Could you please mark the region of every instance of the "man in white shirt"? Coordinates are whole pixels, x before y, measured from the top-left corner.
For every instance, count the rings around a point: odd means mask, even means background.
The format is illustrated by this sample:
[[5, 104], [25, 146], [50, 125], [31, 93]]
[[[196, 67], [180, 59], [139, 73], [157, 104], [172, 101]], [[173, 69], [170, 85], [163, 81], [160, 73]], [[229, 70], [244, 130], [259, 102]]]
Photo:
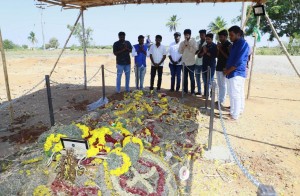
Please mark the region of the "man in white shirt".
[[203, 46], [207, 45], [206, 44], [206, 30], [201, 30], [199, 31], [200, 39], [197, 43], [198, 49], [196, 52], [196, 57], [195, 72], [197, 87], [198, 91], [197, 91], [196, 95], [202, 95], [201, 90], [201, 79], [202, 69], [203, 61], [203, 57], [200, 57], [199, 55], [202, 51]]
[[182, 56], [179, 52], [178, 50], [179, 48], [179, 44], [181, 36], [181, 33], [177, 32], [173, 34], [175, 35], [174, 36], [175, 42], [171, 43], [169, 49], [169, 57], [170, 61], [169, 66], [171, 74], [171, 86], [170, 91], [172, 92], [174, 91], [175, 83], [175, 78], [177, 79], [176, 82], [176, 91], [178, 92], [180, 88], [181, 78], [181, 73], [182, 69], [181, 62]]
[[184, 85], [183, 89], [185, 93], [188, 93], [188, 76], [189, 74], [191, 85], [191, 94], [194, 95], [195, 95], [195, 77], [194, 73], [195, 67], [195, 54], [197, 50], [197, 44], [194, 38], [191, 38], [191, 31], [190, 29], [186, 29], [185, 31], [184, 29], [184, 34], [185, 40], [180, 43], [179, 49], [179, 53], [182, 54], [182, 63], [184, 63], [185, 64], [184, 69]]
[[156, 77], [156, 72], [158, 72], [157, 91], [160, 91], [162, 79], [163, 67], [164, 60], [166, 59], [167, 52], [165, 46], [161, 45], [162, 37], [161, 35], [156, 35], [155, 41], [156, 43], [150, 47], [150, 52], [149, 50], [151, 63], [152, 64], [151, 69], [151, 75], [150, 86], [150, 90], [153, 90], [155, 75]]

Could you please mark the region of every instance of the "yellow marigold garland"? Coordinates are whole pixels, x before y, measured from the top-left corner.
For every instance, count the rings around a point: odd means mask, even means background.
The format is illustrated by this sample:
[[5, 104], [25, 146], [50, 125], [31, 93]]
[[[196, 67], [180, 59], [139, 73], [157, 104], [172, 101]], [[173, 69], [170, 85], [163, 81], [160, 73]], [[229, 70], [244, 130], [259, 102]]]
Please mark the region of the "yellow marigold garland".
[[126, 136], [131, 135], [131, 132], [129, 131], [125, 128], [124, 128], [122, 123], [120, 122], [116, 122], [116, 124], [115, 128], [120, 131], [122, 131], [120, 132]]
[[148, 103], [144, 102], [143, 105], [146, 109], [148, 112], [149, 113], [150, 113], [154, 110], [153, 109]]
[[127, 136], [123, 141], [123, 147], [124, 147], [129, 143], [131, 142], [139, 145], [140, 149], [140, 155], [141, 155], [144, 149], [144, 146], [142, 140], [139, 138], [131, 136]]
[[42, 158], [44, 157], [37, 157], [35, 158], [23, 161], [22, 162], [23, 165], [34, 163], [38, 162], [44, 159]]
[[41, 186], [38, 186], [34, 189], [33, 196], [51, 196], [51, 192], [49, 188], [44, 185], [39, 185]]
[[49, 151], [52, 147], [54, 143], [56, 143], [58, 144], [55, 144], [53, 150], [52, 148], [52, 152], [58, 152], [62, 150], [63, 148], [62, 143], [61, 145], [60, 139], [64, 137], [68, 137], [66, 135], [62, 134], [57, 134], [55, 137], [55, 134], [50, 134], [47, 138], [45, 143], [44, 146], [44, 151]]
[[160, 149], [160, 147], [158, 146], [156, 146], [152, 148], [153, 153], [154, 152], [158, 152]]
[[99, 128], [92, 131], [91, 132], [92, 137], [88, 139], [88, 142], [91, 147], [96, 141], [98, 138], [98, 144], [104, 145], [106, 143], [105, 138], [105, 136], [106, 134], [111, 135], [112, 133], [109, 128], [105, 127], [101, 127], [103, 128]]
[[76, 125], [82, 132], [82, 138], [87, 138], [90, 134], [89, 130], [90, 132], [90, 128], [85, 125], [79, 124], [80, 123], [76, 124]]
[[95, 158], [91, 163], [96, 165], [100, 165], [103, 161], [103, 160], [99, 158]]
[[96, 183], [95, 182], [91, 180], [87, 180], [84, 184], [85, 186], [90, 187], [95, 187], [96, 185]]
[[107, 189], [112, 190], [114, 189], [111, 181], [108, 169], [108, 165], [107, 161], [104, 160], [103, 164], [104, 170], [104, 177], [105, 183], [107, 187]]
[[[122, 166], [112, 170], [110, 170], [110, 174], [112, 175], [119, 176], [127, 172], [128, 172], [129, 168], [131, 167], [131, 163], [130, 158], [126, 153], [122, 152], [121, 153], [122, 148], [117, 148], [113, 150], [112, 149], [111, 153], [115, 153], [117, 155], [122, 157], [123, 161], [123, 162]], [[106, 162], [105, 160], [104, 164]]]

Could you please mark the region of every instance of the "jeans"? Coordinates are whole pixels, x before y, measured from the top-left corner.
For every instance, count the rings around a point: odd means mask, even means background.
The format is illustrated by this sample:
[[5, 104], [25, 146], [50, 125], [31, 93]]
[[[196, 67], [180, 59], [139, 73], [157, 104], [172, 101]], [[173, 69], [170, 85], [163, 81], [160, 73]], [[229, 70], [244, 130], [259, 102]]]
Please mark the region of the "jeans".
[[[211, 76], [208, 82], [207, 80], [207, 76], [208, 74], [207, 69], [208, 71], [208, 67], [207, 65], [203, 65], [202, 68], [202, 75], [204, 86], [204, 96], [207, 96], [208, 96], [210, 94], [211, 82], [214, 81], [215, 68], [215, 64], [214, 66], [210, 66], [211, 70]], [[207, 84], [209, 88], [207, 89]], [[207, 90], [208, 91], [208, 95], [207, 94]]]
[[169, 65], [171, 74], [171, 90], [175, 91], [174, 90], [175, 84], [175, 79], [176, 81], [176, 91], [179, 91], [180, 88], [181, 78], [182, 65], [174, 65], [170, 63]]
[[236, 76], [234, 77], [229, 79], [230, 93], [229, 91], [230, 103], [230, 113], [233, 119], [238, 119], [240, 114], [243, 113], [245, 106], [245, 97], [244, 88], [245, 78], [244, 78], [240, 76]]
[[150, 90], [153, 90], [155, 75], [156, 77], [156, 72], [158, 72], [157, 90], [160, 90], [161, 86], [162, 79], [163, 67], [164, 66], [154, 67], [156, 66], [151, 66], [151, 75], [150, 86]]
[[202, 69], [202, 65], [195, 65], [195, 74], [197, 86], [198, 92], [199, 93], [201, 94], [201, 79]]
[[188, 76], [189, 74], [191, 85], [191, 93], [194, 94], [195, 92], [195, 74], [194, 76], [195, 65], [186, 65], [184, 68], [184, 89], [183, 89], [185, 93], [188, 93]]
[[119, 93], [120, 93], [121, 89], [121, 80], [123, 72], [125, 73], [125, 81], [126, 79], [125, 85], [125, 89], [128, 93], [130, 90], [129, 84], [130, 82], [130, 71], [131, 67], [130, 63], [129, 65], [118, 65], [117, 63], [117, 74], [116, 85], [117, 83], [116, 88], [116, 92]]
[[146, 67], [144, 66], [141, 67], [135, 66], [135, 75], [136, 89], [144, 90], [142, 89], [144, 89], [143, 85], [144, 83], [144, 79], [146, 71]]
[[221, 71], [216, 71], [217, 81], [219, 89], [219, 93], [218, 93], [219, 95], [218, 100], [222, 105], [225, 101], [227, 92], [227, 81], [225, 76], [223, 72]]

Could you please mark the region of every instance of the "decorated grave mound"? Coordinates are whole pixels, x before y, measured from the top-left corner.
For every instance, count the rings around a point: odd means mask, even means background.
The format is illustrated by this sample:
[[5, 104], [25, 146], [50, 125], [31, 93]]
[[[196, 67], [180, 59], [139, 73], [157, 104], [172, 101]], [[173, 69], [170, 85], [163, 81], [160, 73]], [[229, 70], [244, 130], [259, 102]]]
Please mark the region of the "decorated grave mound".
[[[158, 94], [151, 92], [134, 91], [133, 93], [125, 94], [123, 101], [113, 101], [94, 112], [89, 113], [70, 125], [57, 125], [41, 135], [36, 144], [23, 150], [16, 154], [1, 160], [0, 195], [148, 195], [152, 196], [167, 195], [182, 195], [186, 190], [181, 180], [185, 174], [182, 169], [189, 167], [190, 160], [197, 158], [201, 155], [201, 146], [194, 144], [198, 127], [197, 119], [198, 111], [182, 104], [176, 98], [168, 97], [164, 94]], [[82, 155], [70, 149], [64, 149], [60, 138], [70, 138], [87, 141], [89, 147]]]

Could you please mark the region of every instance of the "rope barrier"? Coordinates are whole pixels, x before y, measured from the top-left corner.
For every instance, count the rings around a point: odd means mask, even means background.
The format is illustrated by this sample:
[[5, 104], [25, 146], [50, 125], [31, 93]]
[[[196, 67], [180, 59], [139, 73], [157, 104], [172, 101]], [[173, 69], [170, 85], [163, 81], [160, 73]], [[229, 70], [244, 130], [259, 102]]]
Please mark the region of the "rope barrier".
[[[101, 68], [101, 66], [100, 66], [93, 76], [87, 81], [87, 83], [91, 82], [98, 74], [100, 72]], [[52, 79], [50, 79], [50, 82], [54, 84], [59, 85], [60, 83], [55, 81]], [[70, 84], [70, 86], [77, 86], [81, 84], [79, 84]]]
[[[261, 184], [255, 177], [251, 175], [247, 169], [243, 166], [236, 154], [231, 145], [231, 143], [227, 134], [227, 132], [223, 118], [220, 101], [218, 97], [218, 108], [220, 115], [220, 120], [224, 135], [227, 145], [228, 148], [231, 154], [234, 159], [234, 160], [239, 167], [243, 173], [250, 181], [251, 182], [257, 187], [259, 187]], [[218, 94], [217, 94], [219, 98], [219, 90], [218, 92], [219, 86], [217, 89]]]
[[44, 79], [42, 79], [42, 80], [35, 85], [35, 86], [19, 97], [15, 99], [13, 99], [13, 100], [9, 102], [9, 101], [4, 104], [0, 105], [0, 110], [2, 110], [6, 108], [11, 104], [15, 103], [17, 101], [21, 98], [29, 94], [30, 93], [35, 89], [42, 83], [43, 83]]
[[[117, 75], [122, 75], [123, 73], [123, 72], [121, 73], [114, 72], [109, 70], [105, 68], [104, 68], [107, 72]], [[133, 68], [129, 69], [131, 70], [125, 72], [124, 70], [125, 75], [127, 73], [135, 69]]]
[[98, 70], [96, 72], [87, 82], [88, 83], [98, 74], [101, 69], [101, 65]]
[[187, 67], [189, 66], [184, 65], [184, 68], [185, 66], [188, 70], [196, 75], [198, 75], [208, 72], [208, 70], [207, 70], [203, 72], [202, 71], [198, 73], [194, 71], [193, 71], [189, 68]]

